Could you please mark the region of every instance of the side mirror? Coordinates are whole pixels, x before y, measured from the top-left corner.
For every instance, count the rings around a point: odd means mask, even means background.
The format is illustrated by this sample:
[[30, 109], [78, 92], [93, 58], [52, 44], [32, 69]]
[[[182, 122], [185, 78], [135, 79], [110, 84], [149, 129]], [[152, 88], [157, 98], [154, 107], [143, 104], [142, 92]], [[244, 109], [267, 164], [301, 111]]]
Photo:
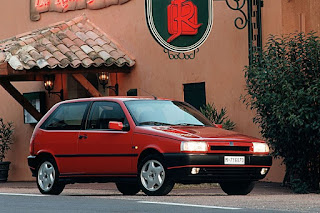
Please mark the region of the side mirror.
[[223, 129], [222, 124], [215, 124], [213, 125], [217, 128], [221, 128], [222, 130], [222, 127]]
[[119, 130], [119, 131], [123, 130], [123, 126], [124, 127], [122, 122], [110, 121], [109, 124], [109, 129], [115, 130]]

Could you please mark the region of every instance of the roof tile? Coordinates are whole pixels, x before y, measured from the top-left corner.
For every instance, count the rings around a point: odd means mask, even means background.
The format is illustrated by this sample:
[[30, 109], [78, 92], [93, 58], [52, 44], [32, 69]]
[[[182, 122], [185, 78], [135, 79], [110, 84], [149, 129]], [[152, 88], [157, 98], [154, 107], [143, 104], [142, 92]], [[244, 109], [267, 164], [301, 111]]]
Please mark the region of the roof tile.
[[0, 52], [0, 63], [3, 63], [5, 61], [6, 57], [5, 53], [4, 52]]
[[46, 50], [44, 51], [43, 51], [39, 54], [43, 55], [44, 59], [46, 60], [54, 56], [49, 52]]
[[103, 65], [105, 61], [101, 58], [96, 58], [94, 61], [94, 66], [98, 67], [102, 65], [102, 63]]
[[41, 41], [42, 44], [44, 45], [51, 44], [51, 43], [47, 38], [43, 38]]
[[103, 40], [100, 38], [99, 38], [95, 40], [98, 44], [98, 45], [102, 46], [106, 44], [108, 44], [108, 42]]
[[76, 23], [72, 20], [69, 21], [67, 21], [66, 24], [70, 27]]
[[86, 59], [82, 60], [82, 65], [85, 67], [90, 67], [93, 63], [93, 61], [89, 58], [84, 58]]
[[70, 63], [70, 61], [66, 58], [65, 58], [61, 60], [59, 64], [59, 67], [62, 68], [66, 68]]
[[62, 52], [60, 53], [65, 54], [70, 51], [72, 51], [70, 49], [63, 44], [60, 44], [56, 47]]
[[63, 59], [67, 59], [67, 57], [59, 51], [57, 51], [53, 53], [53, 55], [60, 63]]
[[124, 56], [123, 54], [115, 50], [116, 51], [112, 51], [111, 50], [110, 55], [116, 60]]
[[62, 41], [65, 45], [66, 46], [69, 48], [74, 45], [76, 44], [69, 38], [64, 38]]
[[37, 65], [35, 61], [33, 60], [31, 60], [26, 63], [28, 68], [31, 69]]
[[66, 34], [67, 33], [60, 32], [56, 34], [59, 39], [62, 40], [68, 37]]
[[84, 44], [86, 43], [79, 38], [76, 39], [72, 41], [79, 47], [83, 46], [81, 45], [86, 45]]
[[51, 53], [53, 54], [55, 52], [59, 50], [54, 46], [54, 45], [50, 43], [51, 44], [46, 45], [47, 50]]
[[71, 40], [73, 40], [77, 38], [79, 38], [74, 34], [75, 33], [69, 30], [66, 30], [65, 33]]
[[45, 28], [36, 30], [32, 32], [28, 32], [2, 41], [0, 41], [0, 64], [7, 61], [12, 68], [16, 70], [27, 70], [36, 67], [41, 69], [46, 67], [53, 69], [58, 66], [62, 68], [69, 66], [75, 68], [82, 66], [87, 68], [91, 66], [99, 67], [100, 66], [110, 66], [114, 64], [120, 67], [125, 65], [130, 67], [135, 65], [135, 61], [118, 48], [116, 44], [109, 39], [107, 35], [92, 23], [83, 15], [70, 20], [57, 23]]
[[85, 41], [90, 38], [84, 33], [82, 32], [77, 32], [75, 33], [77, 37], [81, 39], [83, 41]]
[[44, 59], [40, 59], [36, 61], [37, 66], [41, 69], [49, 65], [47, 61]]
[[92, 48], [87, 45], [82, 45], [80, 48], [87, 54], [88, 54], [94, 51]]
[[93, 51], [88, 54], [88, 55], [90, 59], [94, 61], [95, 59], [100, 58], [101, 58], [99, 54], [94, 51]]
[[60, 31], [61, 30], [57, 27], [53, 28], [49, 30], [53, 33], [56, 33]]
[[38, 60], [43, 58], [43, 56], [35, 50], [33, 50], [29, 52], [30, 56], [37, 61]]
[[107, 44], [106, 44], [101, 47], [109, 53], [115, 50], [114, 48]]
[[68, 52], [65, 54], [66, 56], [69, 60], [69, 61], [78, 60], [79, 58], [74, 54], [76, 53], [74, 53], [70, 51], [71, 52]]
[[60, 63], [56, 58], [52, 57], [47, 60], [47, 61], [50, 67], [50, 68], [54, 68]]
[[95, 39], [99, 38], [99, 35], [98, 35], [92, 31], [88, 31], [87, 33], [86, 31], [86, 35], [93, 40], [97, 40]]
[[86, 39], [86, 43], [91, 47], [99, 45], [96, 43], [98, 42], [93, 41], [95, 40], [89, 39], [87, 41]]
[[84, 59], [90, 57], [84, 53], [84, 52], [80, 50], [80, 51], [75, 52], [75, 54], [81, 61], [84, 60]]
[[98, 52], [103, 51], [105, 50], [101, 47], [97, 45], [92, 47], [93, 48], [95, 52], [100, 53]]
[[82, 50], [78, 47], [79, 46], [74, 45], [70, 47], [70, 50], [75, 53], [75, 52], [80, 51]]
[[76, 68], [80, 66], [81, 64], [81, 62], [78, 58], [77, 60], [73, 60], [71, 63], [72, 67]]

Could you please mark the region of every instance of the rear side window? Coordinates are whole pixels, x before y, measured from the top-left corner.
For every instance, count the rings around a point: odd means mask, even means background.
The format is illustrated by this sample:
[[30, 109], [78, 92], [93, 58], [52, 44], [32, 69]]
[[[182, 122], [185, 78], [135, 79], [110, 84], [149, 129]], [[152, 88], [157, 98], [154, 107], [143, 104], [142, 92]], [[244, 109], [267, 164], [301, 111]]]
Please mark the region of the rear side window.
[[51, 130], [80, 130], [81, 128], [82, 122], [87, 108], [89, 104], [89, 102], [84, 102], [80, 103], [71, 103], [61, 104], [49, 117], [44, 123], [41, 127], [42, 129]]
[[116, 121], [124, 123], [124, 125], [128, 125], [128, 123], [124, 113], [121, 107], [118, 103], [112, 102], [95, 102], [92, 106], [90, 112], [88, 121], [87, 125], [87, 129], [109, 129], [109, 122], [112, 121]]

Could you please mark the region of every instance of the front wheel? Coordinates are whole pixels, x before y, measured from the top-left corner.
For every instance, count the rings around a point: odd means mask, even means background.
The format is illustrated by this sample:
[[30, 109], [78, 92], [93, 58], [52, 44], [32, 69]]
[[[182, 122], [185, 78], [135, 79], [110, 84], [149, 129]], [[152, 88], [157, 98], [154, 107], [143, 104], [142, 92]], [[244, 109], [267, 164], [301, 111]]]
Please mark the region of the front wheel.
[[220, 185], [223, 191], [229, 195], [246, 195], [250, 193], [254, 187], [255, 183], [250, 181], [246, 182], [226, 182], [220, 183]]
[[173, 188], [175, 183], [166, 175], [166, 168], [163, 160], [161, 156], [153, 154], [148, 156], [142, 160], [139, 164], [138, 168], [139, 174], [139, 183], [141, 188], [144, 193], [150, 196], [160, 196], [168, 194], [172, 189]]
[[59, 174], [55, 161], [52, 159], [46, 159], [48, 160], [43, 160], [39, 165], [38, 169], [37, 170], [37, 184], [39, 191], [43, 194], [59, 195], [63, 190], [65, 186], [65, 184], [59, 182], [58, 179]]

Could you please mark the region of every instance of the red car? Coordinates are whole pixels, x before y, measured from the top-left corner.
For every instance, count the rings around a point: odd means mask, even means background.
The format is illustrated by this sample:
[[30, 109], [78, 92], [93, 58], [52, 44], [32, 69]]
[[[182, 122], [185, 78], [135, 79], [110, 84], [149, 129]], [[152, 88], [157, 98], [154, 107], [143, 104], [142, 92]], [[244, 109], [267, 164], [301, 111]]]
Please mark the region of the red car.
[[37, 178], [37, 186], [42, 194], [61, 194], [66, 184], [89, 182], [115, 182], [120, 192], [126, 195], [134, 195], [141, 190], [148, 195], [166, 195], [171, 191], [175, 183], [181, 183], [185, 184], [214, 182], [220, 184], [221, 188], [228, 194], [247, 194], [254, 188], [254, 182], [265, 177], [272, 163], [272, 158], [269, 154], [269, 147], [264, 141], [237, 133], [218, 128], [208, 120], [198, 111], [187, 103], [165, 99], [126, 97], [105, 97], [101, 98], [94, 98], [71, 100], [58, 103], [46, 114], [36, 126], [31, 139], [28, 163], [33, 175]]

